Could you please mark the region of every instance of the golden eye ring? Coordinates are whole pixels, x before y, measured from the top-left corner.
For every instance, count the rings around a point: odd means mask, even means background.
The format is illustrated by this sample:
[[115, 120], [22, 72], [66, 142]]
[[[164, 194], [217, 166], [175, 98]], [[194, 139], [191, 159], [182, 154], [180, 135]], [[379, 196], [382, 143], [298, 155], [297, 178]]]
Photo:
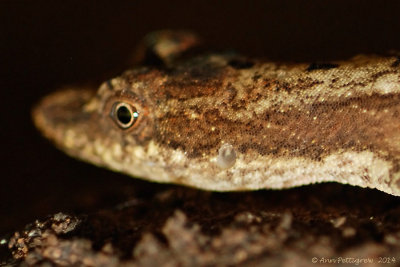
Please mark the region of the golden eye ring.
[[116, 102], [113, 106], [111, 114], [110, 114], [113, 119], [120, 128], [124, 129], [128, 129], [132, 127], [136, 122], [139, 116], [139, 113], [135, 107], [131, 105], [124, 102]]

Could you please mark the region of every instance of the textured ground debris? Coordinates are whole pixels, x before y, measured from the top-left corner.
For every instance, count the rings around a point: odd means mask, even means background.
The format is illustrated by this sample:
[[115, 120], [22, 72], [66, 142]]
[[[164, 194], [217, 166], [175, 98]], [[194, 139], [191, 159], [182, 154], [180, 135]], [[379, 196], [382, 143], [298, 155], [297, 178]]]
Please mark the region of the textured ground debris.
[[29, 225], [22, 231], [16, 232], [7, 242], [12, 255], [8, 263], [21, 263], [26, 266], [53, 264], [61, 266], [225, 266], [239, 265], [252, 266], [308, 266], [314, 259], [320, 266], [336, 260], [337, 264], [345, 266], [368, 263], [368, 266], [379, 266], [383, 264], [382, 259], [394, 266], [400, 262], [400, 204], [398, 199], [375, 191], [359, 189], [330, 184], [283, 191], [264, 191], [248, 193], [218, 194], [171, 186], [167, 186], [149, 195], [139, 195], [113, 208], [101, 210], [90, 214], [75, 216], [59, 213]]
[[[16, 232], [10, 239], [8, 246], [11, 250], [13, 257], [16, 259], [26, 258], [29, 252], [36, 249], [44, 244], [54, 245], [57, 235], [62, 235], [74, 230], [80, 221], [77, 217], [71, 216], [62, 213], [58, 213], [42, 221], [37, 220], [33, 223], [26, 226], [25, 230], [20, 232]], [[55, 254], [51, 249], [46, 251], [47, 252], [43, 254]]]

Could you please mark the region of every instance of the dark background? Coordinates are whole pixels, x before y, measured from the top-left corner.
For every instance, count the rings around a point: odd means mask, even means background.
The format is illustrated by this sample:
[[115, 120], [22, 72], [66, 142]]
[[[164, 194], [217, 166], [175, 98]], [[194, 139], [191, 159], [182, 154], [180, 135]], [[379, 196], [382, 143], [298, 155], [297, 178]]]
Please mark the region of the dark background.
[[[34, 1], [0, 0], [0, 90], [1, 124], [0, 137], [1, 143], [0, 196], [0, 235], [14, 230], [33, 220], [54, 212], [92, 212], [98, 209], [113, 205], [127, 198], [135, 190], [151, 190], [169, 185], [155, 185], [110, 172], [72, 159], [57, 150], [34, 129], [30, 116], [31, 107], [43, 96], [63, 86], [73, 84], [98, 84], [103, 80], [116, 75], [128, 67], [129, 58], [135, 46], [146, 33], [160, 29], [191, 29], [198, 33], [212, 46], [219, 48], [234, 48], [246, 55], [267, 57], [274, 60], [306, 61], [342, 59], [361, 53], [383, 53], [393, 49], [400, 50], [400, 5], [398, 1], [323, 1], [319, 0], [297, 1], [80, 1]], [[389, 196], [374, 193], [373, 196]]]

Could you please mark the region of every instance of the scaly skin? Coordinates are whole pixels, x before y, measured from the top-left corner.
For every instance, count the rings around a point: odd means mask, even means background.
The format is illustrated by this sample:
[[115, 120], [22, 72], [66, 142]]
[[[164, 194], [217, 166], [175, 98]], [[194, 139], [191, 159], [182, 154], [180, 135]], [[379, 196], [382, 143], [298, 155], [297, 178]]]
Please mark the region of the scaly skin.
[[[72, 88], [57, 92], [44, 98], [34, 110], [33, 115], [36, 126], [63, 151], [74, 157], [136, 177], [154, 181], [181, 184], [209, 190], [223, 191], [248, 190], [267, 188], [279, 189], [326, 181], [332, 181], [365, 187], [375, 188], [393, 195], [400, 196], [400, 57], [358, 56], [346, 61], [332, 62], [328, 64], [290, 64], [266, 62], [229, 54], [204, 54], [187, 59], [169, 58], [165, 65], [136, 67], [101, 85], [97, 92]], [[118, 125], [118, 103], [132, 108], [138, 116], [133, 125], [124, 129]]]

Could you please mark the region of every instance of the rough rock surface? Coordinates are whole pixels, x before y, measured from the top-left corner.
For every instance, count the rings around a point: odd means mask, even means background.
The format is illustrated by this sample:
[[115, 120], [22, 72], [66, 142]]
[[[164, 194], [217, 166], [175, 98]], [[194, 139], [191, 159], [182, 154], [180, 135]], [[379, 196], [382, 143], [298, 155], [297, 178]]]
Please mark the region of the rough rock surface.
[[282, 191], [265, 191], [238, 193], [213, 193], [175, 186], [155, 186], [154, 192], [138, 193], [125, 202], [112, 208], [97, 211], [91, 214], [70, 215], [59, 213], [37, 221], [29, 225], [23, 230], [17, 232], [7, 239], [9, 256], [3, 260], [3, 264], [33, 266], [47, 266], [51, 264], [61, 266], [228, 266], [236, 265], [255, 266], [308, 266], [315, 262], [314, 266], [337, 264], [345, 266], [357, 265], [364, 266], [394, 266], [400, 263], [400, 199], [375, 191], [334, 184], [324, 184]]

